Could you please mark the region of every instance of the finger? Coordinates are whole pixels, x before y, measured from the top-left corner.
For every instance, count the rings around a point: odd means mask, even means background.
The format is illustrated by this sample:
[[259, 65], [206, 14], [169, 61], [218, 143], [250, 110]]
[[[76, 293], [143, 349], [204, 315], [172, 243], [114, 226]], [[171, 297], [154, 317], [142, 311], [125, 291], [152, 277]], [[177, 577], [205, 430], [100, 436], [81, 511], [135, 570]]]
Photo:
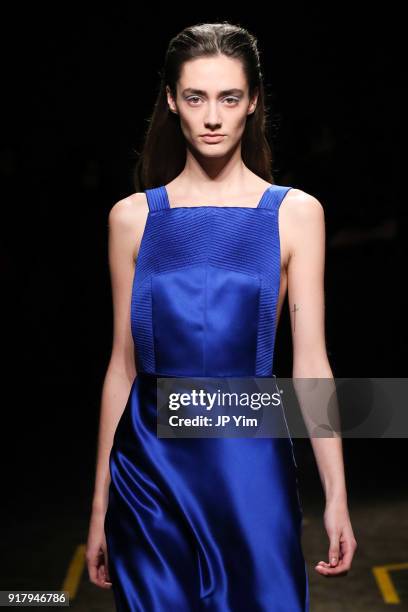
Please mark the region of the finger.
[[345, 563], [344, 559], [340, 559], [337, 565], [334, 568], [325, 562], [321, 562], [315, 566], [316, 571], [321, 574], [326, 576], [330, 576], [343, 575], [347, 574], [350, 568], [349, 564]]
[[111, 584], [111, 583], [105, 580], [105, 575], [104, 568], [100, 567], [98, 571], [98, 575], [97, 584], [100, 587], [105, 589], [110, 588]]
[[105, 580], [104, 570], [103, 566], [99, 566], [98, 569], [98, 581], [100, 585], [104, 585], [103, 584]]
[[332, 567], [331, 564], [325, 561], [322, 560], [316, 565], [322, 568], [330, 568]]
[[345, 540], [342, 544], [342, 559], [341, 559], [343, 567], [346, 567], [350, 568], [354, 554], [354, 549], [351, 543], [351, 541], [347, 540]]
[[97, 573], [98, 575], [98, 571], [97, 566], [94, 559], [90, 559], [87, 564], [89, 579], [90, 581], [95, 583], [96, 582], [98, 578]]
[[107, 566], [105, 565], [104, 564], [103, 571], [104, 583], [107, 584], [111, 585], [112, 583], [110, 579], [110, 578]]
[[93, 571], [92, 574], [90, 577], [90, 581], [97, 586], [102, 587], [104, 582], [101, 578], [99, 569], [96, 569], [94, 573]]
[[109, 564], [109, 562], [107, 550], [104, 551], [105, 561], [105, 566], [104, 564], [105, 570], [105, 577], [106, 581], [110, 582]]
[[339, 560], [340, 556], [340, 538], [339, 534], [334, 534], [330, 539], [330, 543], [329, 550], [328, 554], [329, 564], [332, 567], [336, 566]]

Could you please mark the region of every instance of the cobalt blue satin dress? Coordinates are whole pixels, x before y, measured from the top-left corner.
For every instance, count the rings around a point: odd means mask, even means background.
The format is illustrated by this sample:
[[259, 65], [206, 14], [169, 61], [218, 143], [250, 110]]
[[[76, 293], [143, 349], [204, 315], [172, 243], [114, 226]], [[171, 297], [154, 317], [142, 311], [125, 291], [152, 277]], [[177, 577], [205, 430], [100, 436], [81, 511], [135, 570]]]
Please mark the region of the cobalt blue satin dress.
[[301, 544], [303, 514], [297, 484], [297, 466], [291, 437], [228, 437], [165, 438], [157, 436], [156, 377], [229, 377], [272, 377], [280, 272], [279, 207], [290, 187], [269, 185], [256, 207], [212, 206], [170, 207], [166, 186], [146, 189], [149, 211], [135, 267], [131, 303], [131, 326], [135, 349], [136, 377], [115, 433], [109, 460], [111, 478], [105, 528], [110, 575], [116, 607], [121, 612], [303, 612], [309, 610], [308, 575]]

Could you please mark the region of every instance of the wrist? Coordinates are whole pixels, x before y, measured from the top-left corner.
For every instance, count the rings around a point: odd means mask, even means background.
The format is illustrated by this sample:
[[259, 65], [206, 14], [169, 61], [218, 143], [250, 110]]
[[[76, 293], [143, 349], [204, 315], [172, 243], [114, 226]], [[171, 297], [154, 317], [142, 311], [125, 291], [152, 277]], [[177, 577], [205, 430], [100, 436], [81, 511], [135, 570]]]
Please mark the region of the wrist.
[[347, 500], [347, 496], [346, 492], [342, 491], [340, 492], [333, 492], [329, 494], [326, 494], [326, 506], [332, 505], [334, 504], [337, 506], [342, 506], [347, 507], [348, 503]]

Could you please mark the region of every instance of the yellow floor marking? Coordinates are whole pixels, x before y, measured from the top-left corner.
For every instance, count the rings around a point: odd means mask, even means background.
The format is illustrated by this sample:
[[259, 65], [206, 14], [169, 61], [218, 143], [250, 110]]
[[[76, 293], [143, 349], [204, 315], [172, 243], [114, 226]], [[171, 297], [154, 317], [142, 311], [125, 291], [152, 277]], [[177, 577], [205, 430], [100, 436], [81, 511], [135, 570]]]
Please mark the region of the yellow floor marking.
[[396, 564], [389, 564], [382, 566], [375, 566], [372, 568], [376, 580], [385, 602], [391, 604], [397, 604], [401, 603], [400, 599], [392, 581], [390, 574], [393, 571], [408, 569], [408, 563], [400, 563]]
[[69, 593], [70, 600], [74, 599], [76, 595], [80, 581], [81, 577], [85, 564], [85, 545], [81, 544], [83, 545], [78, 545], [73, 556], [71, 561], [65, 578], [62, 586], [61, 590], [70, 592]]

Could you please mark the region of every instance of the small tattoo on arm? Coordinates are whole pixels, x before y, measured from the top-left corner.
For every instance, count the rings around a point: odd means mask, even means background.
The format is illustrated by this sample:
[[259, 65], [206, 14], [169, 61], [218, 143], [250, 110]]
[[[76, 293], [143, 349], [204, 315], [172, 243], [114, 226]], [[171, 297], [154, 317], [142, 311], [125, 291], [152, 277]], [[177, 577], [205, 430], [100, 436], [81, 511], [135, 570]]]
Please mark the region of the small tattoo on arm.
[[294, 304], [293, 311], [294, 315], [293, 320], [294, 325], [293, 328], [293, 332], [295, 332], [296, 320], [296, 312], [299, 311], [299, 307], [296, 306], [296, 304]]

